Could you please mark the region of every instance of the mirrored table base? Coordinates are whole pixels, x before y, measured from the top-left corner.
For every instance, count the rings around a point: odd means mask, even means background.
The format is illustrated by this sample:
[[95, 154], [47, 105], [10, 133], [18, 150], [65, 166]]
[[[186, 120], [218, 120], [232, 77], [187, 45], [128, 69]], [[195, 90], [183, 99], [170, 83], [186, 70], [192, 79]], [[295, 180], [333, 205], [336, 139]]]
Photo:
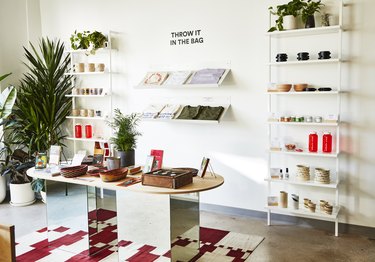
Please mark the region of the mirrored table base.
[[[104, 198], [100, 197], [100, 188], [89, 186], [58, 182], [46, 180], [47, 190], [47, 216], [49, 245], [77, 254], [86, 252], [92, 256], [106, 249], [115, 250], [119, 261], [124, 261], [133, 252], [128, 248], [146, 245], [152, 246], [168, 254], [172, 261], [188, 261], [199, 253], [199, 193], [167, 195], [148, 194], [123, 190], [104, 190]], [[75, 242], [73, 251], [70, 245], [62, 245], [59, 240], [64, 231], [64, 242]], [[123, 243], [133, 243], [133, 245], [120, 245]], [[57, 231], [60, 235], [57, 240]], [[189, 244], [184, 246], [187, 240]]]

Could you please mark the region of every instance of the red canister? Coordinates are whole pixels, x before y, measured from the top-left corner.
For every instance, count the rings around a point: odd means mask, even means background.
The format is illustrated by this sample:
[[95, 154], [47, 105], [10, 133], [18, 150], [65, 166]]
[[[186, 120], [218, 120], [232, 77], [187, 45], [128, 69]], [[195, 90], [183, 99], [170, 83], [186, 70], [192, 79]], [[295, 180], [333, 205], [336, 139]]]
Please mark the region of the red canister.
[[309, 136], [309, 152], [317, 152], [318, 150], [318, 136], [316, 132], [311, 132]]
[[330, 132], [326, 132], [323, 134], [322, 143], [322, 151], [326, 153], [331, 153], [332, 151], [332, 136]]
[[85, 124], [85, 134], [86, 138], [92, 138], [92, 126], [91, 124], [87, 124], [86, 126]]
[[82, 138], [82, 125], [80, 124], [76, 124], [75, 127], [75, 138]]

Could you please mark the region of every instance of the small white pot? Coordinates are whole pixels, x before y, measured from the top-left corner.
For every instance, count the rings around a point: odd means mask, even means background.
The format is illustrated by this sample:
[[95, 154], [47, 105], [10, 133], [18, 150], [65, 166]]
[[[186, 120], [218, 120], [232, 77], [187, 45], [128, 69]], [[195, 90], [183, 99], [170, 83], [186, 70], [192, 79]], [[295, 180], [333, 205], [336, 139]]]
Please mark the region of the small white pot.
[[0, 174], [0, 202], [1, 204], [4, 199], [5, 199], [6, 195], [6, 180], [5, 176], [1, 176]]
[[290, 30], [297, 29], [297, 21], [296, 17], [295, 17], [292, 15], [287, 15], [289, 16], [284, 16], [283, 19], [283, 26], [284, 30]]
[[19, 184], [12, 184], [11, 182], [10, 187], [10, 191], [11, 199], [10, 204], [14, 206], [24, 206], [29, 205], [35, 202], [35, 195], [33, 189], [32, 191], [31, 183]]

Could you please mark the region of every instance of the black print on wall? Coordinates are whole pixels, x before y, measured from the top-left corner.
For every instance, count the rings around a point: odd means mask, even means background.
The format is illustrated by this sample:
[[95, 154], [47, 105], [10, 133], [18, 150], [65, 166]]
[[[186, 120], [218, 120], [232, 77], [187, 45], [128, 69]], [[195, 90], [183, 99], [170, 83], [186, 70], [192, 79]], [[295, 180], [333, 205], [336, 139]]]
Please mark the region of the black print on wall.
[[201, 30], [188, 30], [190, 31], [171, 32], [171, 35], [172, 39], [170, 40], [170, 44], [171, 46], [178, 45], [200, 44], [201, 44], [205, 41], [201, 35]]

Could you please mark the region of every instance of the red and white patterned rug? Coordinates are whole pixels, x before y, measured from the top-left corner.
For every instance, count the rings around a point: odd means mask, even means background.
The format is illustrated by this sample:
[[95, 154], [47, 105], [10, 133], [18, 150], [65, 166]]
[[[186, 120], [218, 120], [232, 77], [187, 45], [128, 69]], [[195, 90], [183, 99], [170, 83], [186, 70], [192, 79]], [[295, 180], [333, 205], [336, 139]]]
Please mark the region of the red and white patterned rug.
[[[117, 234], [117, 227], [110, 222], [116, 214], [111, 211], [106, 212], [102, 220], [103, 230], [95, 236], [90, 244], [98, 248], [104, 249], [95, 256], [88, 256], [88, 250], [83, 249], [81, 243], [87, 240], [87, 233], [83, 231], [77, 231], [64, 227], [59, 227], [51, 229], [48, 233], [49, 238], [53, 240], [48, 243], [47, 238], [47, 227], [17, 239], [16, 247], [17, 261], [59, 262], [66, 261], [72, 262], [77, 261], [101, 261], [106, 262], [118, 260], [117, 248], [115, 245]], [[232, 232], [223, 230], [201, 227], [200, 230], [200, 247], [199, 254], [189, 261], [199, 261], [235, 261], [233, 262], [245, 261], [259, 244], [263, 241], [263, 237]], [[170, 261], [170, 251], [165, 249], [155, 247], [150, 245], [133, 243], [131, 241], [121, 240], [118, 244], [121, 255], [120, 261], [140, 262], [165, 261]], [[186, 232], [175, 240], [172, 244], [173, 248], [186, 247], [197, 241], [189, 237], [189, 232]]]

